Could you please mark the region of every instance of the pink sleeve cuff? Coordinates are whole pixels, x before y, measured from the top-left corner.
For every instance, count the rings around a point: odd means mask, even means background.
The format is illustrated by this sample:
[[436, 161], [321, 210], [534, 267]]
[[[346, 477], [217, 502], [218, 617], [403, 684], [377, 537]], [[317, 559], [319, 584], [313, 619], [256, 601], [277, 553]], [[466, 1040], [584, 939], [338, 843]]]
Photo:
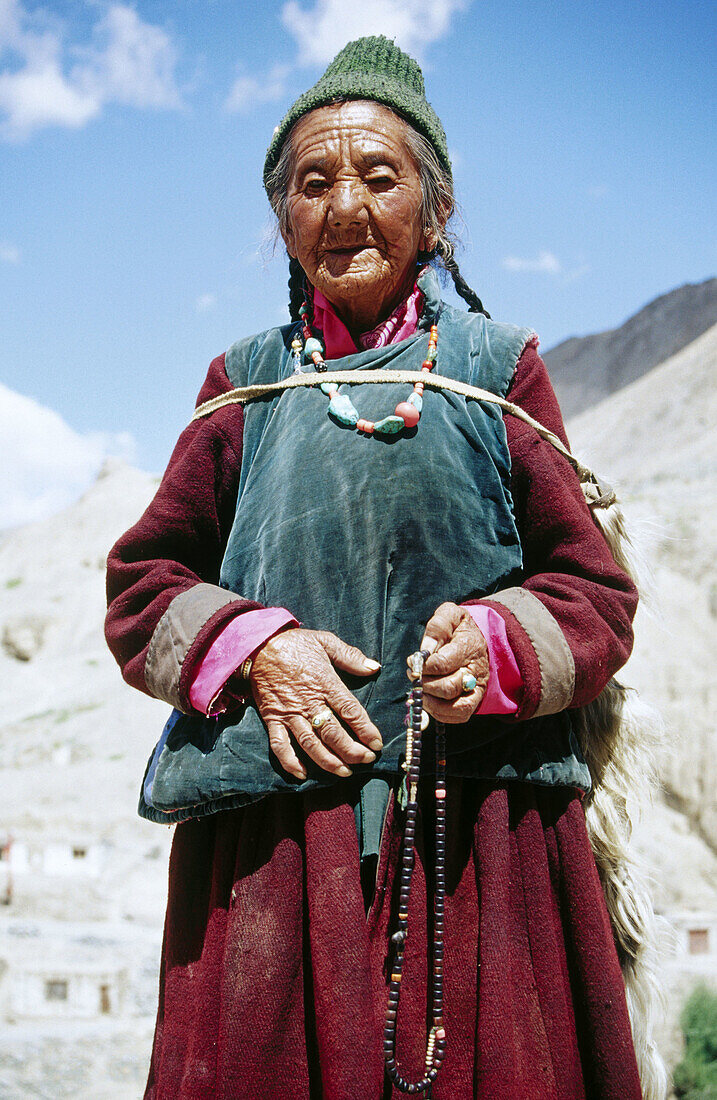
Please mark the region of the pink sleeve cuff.
[[493, 608], [480, 604], [462, 605], [469, 613], [485, 637], [488, 649], [490, 670], [488, 684], [482, 700], [475, 713], [479, 715], [502, 715], [515, 714], [518, 709], [523, 682], [515, 657], [509, 643], [505, 622], [499, 613]]
[[189, 690], [189, 701], [195, 709], [210, 716], [218, 714], [225, 710], [227, 701], [222, 699], [222, 690], [229, 679], [246, 659], [252, 655], [266, 641], [288, 625], [299, 626], [298, 622], [290, 612], [283, 608], [267, 608], [243, 612], [231, 620], [214, 639], [197, 668]]

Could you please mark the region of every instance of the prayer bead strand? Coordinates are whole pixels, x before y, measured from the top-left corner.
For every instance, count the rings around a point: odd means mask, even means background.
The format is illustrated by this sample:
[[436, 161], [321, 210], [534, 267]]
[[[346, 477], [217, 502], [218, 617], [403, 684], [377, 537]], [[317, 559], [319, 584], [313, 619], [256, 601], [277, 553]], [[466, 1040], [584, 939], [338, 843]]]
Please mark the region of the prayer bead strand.
[[445, 1055], [446, 1037], [443, 1019], [443, 980], [446, 828], [445, 809], [446, 787], [446, 738], [444, 724], [437, 723], [435, 742], [436, 756], [435, 803], [435, 879], [432, 992], [432, 1023], [427, 1042], [424, 1075], [418, 1082], [410, 1082], [401, 1075], [396, 1060], [396, 1032], [405, 946], [408, 932], [408, 909], [412, 874], [415, 861], [415, 840], [421, 755], [423, 700], [423, 665], [429, 654], [423, 649], [409, 660], [416, 680], [408, 701], [409, 721], [404, 767], [408, 792], [399, 889], [398, 930], [390, 937], [394, 948], [384, 1032], [384, 1054], [386, 1073], [397, 1090], [410, 1094], [428, 1096]]

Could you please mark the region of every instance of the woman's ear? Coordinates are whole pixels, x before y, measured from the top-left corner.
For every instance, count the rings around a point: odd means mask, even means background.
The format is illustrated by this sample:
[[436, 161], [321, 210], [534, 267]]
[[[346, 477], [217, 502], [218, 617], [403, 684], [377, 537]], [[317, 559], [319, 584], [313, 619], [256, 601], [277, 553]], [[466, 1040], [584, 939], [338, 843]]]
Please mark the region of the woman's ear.
[[286, 228], [280, 227], [280, 233], [288, 253], [291, 258], [296, 259], [297, 257], [295, 247], [294, 235], [288, 223]]
[[449, 208], [441, 207], [438, 213], [438, 227], [436, 228], [429, 226], [424, 227], [422, 236], [421, 250], [427, 253], [431, 253], [435, 251], [439, 242], [439, 232], [443, 231], [453, 211], [453, 207]]
[[420, 247], [419, 251], [426, 253], [431, 253], [435, 250], [437, 243], [437, 233], [429, 227], [426, 227], [423, 232], [421, 239]]

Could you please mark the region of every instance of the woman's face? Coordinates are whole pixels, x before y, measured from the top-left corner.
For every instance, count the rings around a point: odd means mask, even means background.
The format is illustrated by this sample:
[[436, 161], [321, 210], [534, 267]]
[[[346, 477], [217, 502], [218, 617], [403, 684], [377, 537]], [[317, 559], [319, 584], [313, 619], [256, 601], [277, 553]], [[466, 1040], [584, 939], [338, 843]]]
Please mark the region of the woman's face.
[[419, 173], [405, 142], [406, 125], [388, 108], [370, 101], [353, 101], [314, 110], [300, 120], [292, 134], [294, 164], [287, 195], [288, 228], [283, 237], [290, 255], [298, 259], [311, 283], [335, 306], [350, 326], [362, 332], [380, 321], [413, 287], [417, 251], [426, 246], [419, 216], [422, 199]]

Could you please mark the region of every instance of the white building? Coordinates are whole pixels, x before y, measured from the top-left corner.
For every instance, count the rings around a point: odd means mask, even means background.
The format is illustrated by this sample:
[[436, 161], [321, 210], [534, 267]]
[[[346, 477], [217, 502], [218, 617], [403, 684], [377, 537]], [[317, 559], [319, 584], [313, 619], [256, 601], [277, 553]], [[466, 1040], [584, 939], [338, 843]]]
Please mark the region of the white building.
[[51, 841], [30, 841], [6, 836], [0, 839], [0, 894], [4, 893], [4, 887], [8, 880], [19, 879], [31, 874], [42, 874], [49, 877], [98, 877], [107, 864], [111, 846], [104, 842], [90, 841], [82, 837], [55, 839]]
[[696, 979], [704, 978], [717, 980], [717, 913], [712, 911], [673, 911], [664, 914], [673, 932], [673, 948], [670, 959], [671, 968], [685, 975], [694, 975]]
[[31, 1019], [93, 1019], [100, 1015], [119, 1016], [124, 1014], [125, 998], [129, 975], [125, 968], [117, 967], [110, 969], [105, 966], [78, 960], [73, 965], [67, 962], [34, 962], [26, 959], [22, 965], [14, 965], [9, 976], [5, 1012], [7, 1022], [20, 1022]]
[[156, 966], [159, 956], [158, 930], [105, 922], [82, 923], [10, 919], [0, 924], [0, 1019], [9, 1024], [37, 1021], [93, 1019], [141, 1015], [156, 998], [157, 981]]

